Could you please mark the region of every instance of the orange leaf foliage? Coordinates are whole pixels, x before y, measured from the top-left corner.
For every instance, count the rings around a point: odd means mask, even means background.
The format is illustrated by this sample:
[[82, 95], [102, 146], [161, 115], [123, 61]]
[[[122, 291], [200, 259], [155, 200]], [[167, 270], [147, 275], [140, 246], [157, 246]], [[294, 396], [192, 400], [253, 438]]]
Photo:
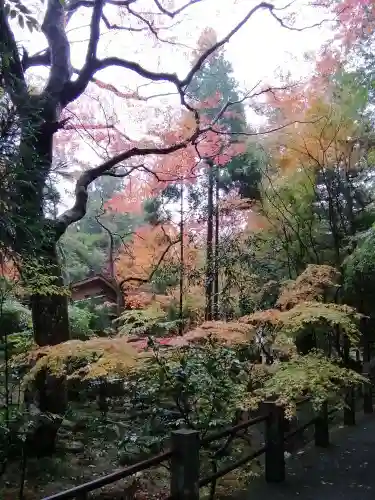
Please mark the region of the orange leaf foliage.
[[[297, 94], [293, 96], [288, 93], [284, 95], [279, 94], [277, 101], [273, 101], [272, 105], [281, 112], [281, 122], [292, 124], [272, 136], [269, 143], [275, 163], [286, 173], [294, 171], [298, 168], [317, 168], [337, 165], [343, 158], [347, 159], [351, 155], [352, 145], [347, 139], [356, 135], [357, 126], [354, 120], [343, 114], [339, 107], [331, 103], [329, 93], [323, 97], [312, 91], [303, 97]], [[299, 123], [292, 123], [294, 120], [299, 120]], [[347, 164], [348, 168], [352, 165]]]
[[341, 278], [340, 272], [336, 269], [327, 265], [309, 265], [301, 275], [294, 281], [289, 282], [282, 291], [276, 305], [283, 311], [289, 310], [301, 302], [311, 301], [328, 302], [333, 300], [337, 291]]
[[189, 331], [183, 336], [186, 341], [194, 343], [195, 342], [199, 342], [206, 339], [210, 336], [216, 340], [230, 345], [241, 344], [249, 344], [254, 338], [252, 330], [244, 323], [233, 321], [229, 322], [221, 321], [209, 321], [202, 324], [193, 330]]
[[126, 294], [126, 309], [133, 309], [137, 310], [141, 309], [145, 309], [155, 304], [159, 305], [162, 310], [166, 310], [170, 304], [172, 299], [170, 296], [163, 295], [159, 294], [154, 294], [151, 292], [145, 292], [134, 290]]
[[177, 233], [175, 229], [172, 225], [157, 226], [145, 225], [138, 229], [134, 235], [132, 243], [122, 250], [117, 259], [115, 269], [117, 278], [120, 282], [124, 280], [131, 281], [129, 278], [147, 280], [155, 266], [159, 263], [160, 259], [164, 256], [163, 261], [166, 262], [171, 259], [174, 252], [174, 248], [170, 243], [177, 240]]
[[342, 41], [344, 50], [349, 48], [359, 40], [373, 33], [375, 28], [375, 5], [373, 0], [342, 0], [335, 2], [324, 0], [320, 0], [317, 4], [327, 8], [336, 16], [334, 17], [338, 20], [335, 35], [335, 40]]
[[276, 309], [269, 309], [264, 311], [258, 311], [252, 314], [241, 317], [238, 321], [247, 325], [257, 328], [274, 329], [278, 327], [282, 324], [281, 314], [280, 310]]

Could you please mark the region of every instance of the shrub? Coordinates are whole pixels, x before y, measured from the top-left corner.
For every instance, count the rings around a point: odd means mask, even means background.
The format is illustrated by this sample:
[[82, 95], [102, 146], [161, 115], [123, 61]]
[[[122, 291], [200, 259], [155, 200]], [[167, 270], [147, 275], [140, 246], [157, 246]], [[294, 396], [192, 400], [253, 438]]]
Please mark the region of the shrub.
[[276, 399], [276, 402], [285, 406], [287, 415], [292, 416], [296, 411], [296, 403], [302, 396], [310, 396], [315, 409], [319, 409], [324, 401], [339, 407], [343, 407], [344, 403], [345, 388], [359, 386], [369, 381], [362, 376], [352, 370], [341, 367], [318, 351], [314, 351], [304, 356], [294, 356], [290, 361], [278, 364], [272, 376], [264, 381], [263, 387], [256, 391], [259, 396], [263, 399], [269, 398]]
[[340, 334], [346, 334], [354, 345], [357, 343], [360, 337], [360, 332], [359, 327], [362, 316], [352, 307], [330, 303], [326, 304], [318, 302], [301, 302], [290, 310], [282, 311], [274, 309], [259, 312], [240, 318], [239, 321], [252, 326], [256, 332], [261, 334], [271, 342], [279, 335], [281, 334], [294, 339], [297, 346], [301, 352], [305, 353], [312, 348], [321, 345], [325, 345], [326, 341], [336, 339], [337, 330]]
[[301, 302], [311, 301], [324, 302], [333, 302], [337, 292], [341, 278], [341, 273], [329, 265], [308, 265], [304, 272], [295, 279], [297, 280], [286, 283], [276, 304], [282, 310], [289, 310]]
[[136, 368], [144, 356], [140, 355], [124, 338], [95, 338], [85, 341], [73, 340], [56, 345], [37, 348], [25, 354], [15, 356], [12, 360], [12, 367], [20, 369], [27, 373], [24, 380], [24, 384], [33, 384], [37, 379], [39, 375], [45, 375], [55, 378], [63, 379], [77, 387], [82, 382], [83, 386], [88, 382], [106, 380], [111, 380], [118, 377], [123, 378]]
[[9, 335], [26, 329], [31, 327], [31, 311], [25, 306], [18, 301], [14, 299], [5, 300], [2, 306], [2, 312], [0, 316], [0, 335]]
[[71, 333], [71, 338], [74, 339], [83, 340], [88, 339], [94, 335], [94, 333], [90, 326], [93, 319], [93, 314], [89, 310], [73, 305], [69, 305], [69, 318]]
[[33, 348], [36, 348], [36, 344], [34, 342], [32, 329], [28, 329], [21, 332], [12, 334], [7, 337], [9, 352], [10, 356], [28, 352]]
[[[128, 424], [121, 445], [124, 454], [123, 461], [135, 459], [134, 455], [138, 456], [151, 454], [159, 451], [168, 445], [168, 439], [172, 430], [182, 427], [198, 429], [203, 437], [207, 432], [226, 426], [232, 422], [238, 410], [246, 399], [249, 375], [248, 364], [239, 360], [236, 351], [212, 340], [208, 340], [203, 344], [165, 351], [161, 351], [154, 345], [154, 356], [148, 359], [127, 382], [128, 395], [124, 414], [128, 414]], [[122, 422], [126, 427], [126, 422]]]

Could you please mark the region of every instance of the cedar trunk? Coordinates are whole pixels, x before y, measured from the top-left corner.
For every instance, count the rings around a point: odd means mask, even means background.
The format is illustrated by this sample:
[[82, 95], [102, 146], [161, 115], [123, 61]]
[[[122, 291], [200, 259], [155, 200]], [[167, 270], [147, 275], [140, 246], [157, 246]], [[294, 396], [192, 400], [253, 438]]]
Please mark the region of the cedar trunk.
[[206, 252], [206, 273], [205, 294], [206, 300], [205, 317], [206, 321], [212, 321], [213, 317], [213, 303], [214, 281], [213, 245], [213, 235], [214, 213], [214, 208], [213, 206], [214, 202], [213, 198], [214, 194], [214, 182], [213, 163], [207, 161], [208, 169], [208, 179], [207, 202], [207, 229]]

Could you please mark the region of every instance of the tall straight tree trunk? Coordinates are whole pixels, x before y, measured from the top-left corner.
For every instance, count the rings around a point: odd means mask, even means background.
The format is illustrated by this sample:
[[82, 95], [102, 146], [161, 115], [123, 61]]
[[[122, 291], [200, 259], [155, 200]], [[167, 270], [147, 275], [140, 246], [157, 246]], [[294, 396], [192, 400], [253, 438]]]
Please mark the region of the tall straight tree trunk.
[[180, 269], [179, 292], [179, 321], [180, 319], [179, 328], [179, 333], [182, 337], [184, 328], [183, 319], [183, 313], [184, 277], [184, 198], [184, 185], [183, 180], [181, 180], [180, 193], [180, 239], [181, 237], [180, 245]]
[[217, 165], [215, 171], [215, 230], [214, 253], [214, 274], [213, 307], [213, 312], [214, 320], [219, 320], [219, 170]]
[[213, 262], [213, 234], [214, 212], [214, 175], [212, 162], [207, 161], [208, 173], [207, 209], [207, 229], [206, 252], [206, 283], [205, 288], [206, 301], [205, 318], [208, 322], [212, 320], [213, 306], [213, 286], [214, 278], [213, 274], [214, 269]]

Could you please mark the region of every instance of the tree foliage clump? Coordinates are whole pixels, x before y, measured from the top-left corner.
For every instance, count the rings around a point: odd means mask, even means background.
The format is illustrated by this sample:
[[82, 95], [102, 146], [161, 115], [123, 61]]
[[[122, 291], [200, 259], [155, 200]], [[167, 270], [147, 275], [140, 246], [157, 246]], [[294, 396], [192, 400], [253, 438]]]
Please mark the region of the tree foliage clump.
[[[154, 354], [128, 382], [128, 398], [126, 406], [129, 410], [131, 417], [131, 432], [126, 433], [123, 439], [122, 446], [125, 455], [129, 457], [143, 453], [155, 453], [167, 446], [171, 431], [181, 427], [200, 430], [202, 438], [209, 432], [221, 428], [231, 422], [239, 408], [247, 401], [248, 383], [252, 375], [251, 369], [246, 362], [239, 361], [236, 351], [209, 338], [205, 343], [161, 353], [155, 347]], [[253, 387], [259, 387], [262, 376], [254, 371]]]
[[343, 286], [343, 293], [346, 302], [358, 308], [358, 310], [365, 314], [372, 315], [374, 306], [375, 294], [374, 280], [375, 276], [375, 232], [371, 231], [370, 235], [362, 242], [358, 245], [354, 252], [348, 257], [344, 263], [343, 270], [344, 279]]
[[343, 396], [345, 388], [359, 386], [364, 383], [368, 382], [365, 378], [352, 370], [343, 368], [333, 362], [322, 353], [318, 351], [313, 351], [308, 354], [303, 356], [295, 356], [290, 360], [286, 362], [278, 364], [276, 369], [271, 377], [264, 381], [263, 387], [256, 392], [265, 399], [275, 399], [277, 403], [285, 407], [287, 415], [291, 416], [295, 414], [297, 401], [303, 396], [309, 396], [315, 409], [318, 410], [325, 401], [336, 406], [343, 407]]
[[91, 323], [93, 318], [93, 314], [89, 310], [85, 308], [78, 307], [74, 305], [69, 305], [69, 319], [71, 335], [71, 339], [85, 340], [95, 335], [91, 327]]
[[119, 334], [131, 336], [143, 337], [151, 335], [154, 336], [162, 336], [176, 333], [178, 329], [178, 321], [169, 318], [167, 312], [162, 310], [162, 309], [158, 303], [155, 303], [145, 309], [133, 309], [124, 311], [116, 321], [119, 326]]
[[333, 267], [326, 265], [314, 265], [310, 264], [294, 281], [289, 281], [283, 289], [279, 298], [275, 306], [283, 311], [291, 309], [302, 301], [310, 301], [329, 302], [334, 301], [341, 279], [341, 275], [339, 271]]
[[24, 379], [25, 384], [32, 384], [37, 380], [38, 376], [45, 375], [74, 382], [107, 379], [114, 377], [122, 377], [129, 374], [139, 363], [141, 356], [133, 347], [122, 338], [95, 338], [85, 341], [73, 340], [54, 346], [49, 346], [36, 349], [26, 354], [16, 356], [13, 360], [13, 366], [18, 367], [23, 366], [25, 370], [30, 369]]
[[254, 334], [247, 324], [241, 323], [237, 321], [232, 321], [228, 322], [222, 321], [207, 321], [185, 334], [184, 338], [190, 342], [197, 343], [205, 343], [209, 337], [218, 342], [220, 342], [231, 346], [241, 344], [250, 344], [254, 339]]
[[360, 337], [360, 332], [359, 325], [362, 315], [358, 313], [355, 309], [346, 305], [340, 305], [331, 303], [327, 304], [310, 301], [300, 303], [290, 310], [282, 311], [275, 309], [260, 311], [253, 314], [240, 318], [239, 321], [252, 326], [254, 330], [267, 338], [274, 339], [279, 335], [283, 335], [295, 339], [296, 344], [305, 352], [304, 346], [309, 338], [312, 346], [336, 336], [337, 331], [348, 336], [355, 345]]
[[19, 332], [26, 329], [31, 327], [31, 313], [29, 309], [17, 300], [13, 299], [9, 299], [4, 301], [2, 305], [2, 309], [0, 317], [0, 338], [4, 335], [8, 335]]

